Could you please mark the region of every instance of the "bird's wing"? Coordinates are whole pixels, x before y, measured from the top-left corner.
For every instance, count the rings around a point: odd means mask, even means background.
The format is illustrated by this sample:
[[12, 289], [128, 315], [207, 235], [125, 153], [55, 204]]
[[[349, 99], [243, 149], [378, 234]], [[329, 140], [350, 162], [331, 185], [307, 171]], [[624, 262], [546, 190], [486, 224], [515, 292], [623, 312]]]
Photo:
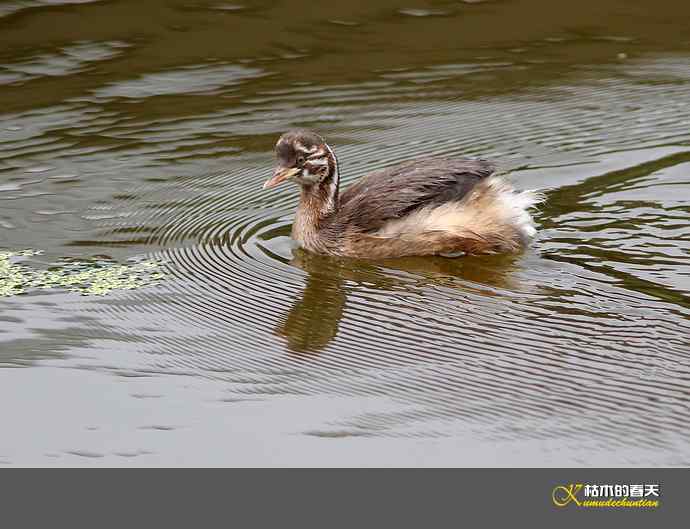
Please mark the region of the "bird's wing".
[[378, 230], [388, 221], [401, 218], [418, 208], [429, 205], [461, 200], [478, 182], [492, 174], [496, 169], [488, 161], [451, 158], [433, 158], [416, 160], [371, 173], [346, 189], [340, 196], [340, 207], [338, 216], [346, 223], [357, 226], [362, 231]]

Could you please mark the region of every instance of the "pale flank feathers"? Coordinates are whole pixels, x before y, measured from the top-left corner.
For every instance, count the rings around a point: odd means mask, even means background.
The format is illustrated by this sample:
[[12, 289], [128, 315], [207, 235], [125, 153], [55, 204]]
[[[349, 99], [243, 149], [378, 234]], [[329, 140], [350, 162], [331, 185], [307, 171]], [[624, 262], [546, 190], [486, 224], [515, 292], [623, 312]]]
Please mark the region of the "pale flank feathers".
[[532, 240], [536, 233], [534, 222], [528, 210], [544, 200], [543, 194], [533, 191], [517, 191], [506, 181], [498, 177], [490, 177], [478, 183], [463, 199], [442, 204], [422, 207], [403, 218], [389, 221], [373, 235], [384, 238], [403, 237], [408, 240], [414, 240], [415, 236], [432, 232], [444, 232], [464, 238], [490, 242], [491, 251], [513, 251], [525, 246]]

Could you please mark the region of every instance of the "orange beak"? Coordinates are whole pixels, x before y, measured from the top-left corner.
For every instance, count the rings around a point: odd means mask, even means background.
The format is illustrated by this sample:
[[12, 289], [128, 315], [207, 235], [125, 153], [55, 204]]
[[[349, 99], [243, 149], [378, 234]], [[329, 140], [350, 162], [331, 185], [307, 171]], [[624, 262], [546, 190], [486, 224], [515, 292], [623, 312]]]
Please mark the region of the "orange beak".
[[278, 166], [274, 171], [273, 176], [263, 185], [263, 189], [273, 188], [278, 185], [282, 182], [286, 180], [299, 173], [299, 168], [289, 168]]

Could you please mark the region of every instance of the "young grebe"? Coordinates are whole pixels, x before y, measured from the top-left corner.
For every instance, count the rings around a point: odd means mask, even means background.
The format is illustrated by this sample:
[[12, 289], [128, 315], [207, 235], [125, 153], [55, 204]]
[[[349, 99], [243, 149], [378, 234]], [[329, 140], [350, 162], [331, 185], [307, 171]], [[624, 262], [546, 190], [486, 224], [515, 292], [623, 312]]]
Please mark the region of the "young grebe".
[[301, 197], [291, 235], [307, 250], [322, 254], [376, 259], [420, 255], [457, 256], [461, 255], [514, 252], [526, 247], [536, 233], [533, 220], [527, 209], [542, 201], [542, 195], [533, 191], [517, 191], [506, 181], [494, 175], [494, 166], [487, 161], [456, 158], [427, 158], [410, 161], [369, 174], [339, 194], [339, 171], [335, 154], [320, 136], [310, 131], [299, 130], [285, 133], [279, 139], [275, 148], [278, 164], [271, 179], [264, 184], [264, 188], [271, 188], [289, 179], [301, 186]]

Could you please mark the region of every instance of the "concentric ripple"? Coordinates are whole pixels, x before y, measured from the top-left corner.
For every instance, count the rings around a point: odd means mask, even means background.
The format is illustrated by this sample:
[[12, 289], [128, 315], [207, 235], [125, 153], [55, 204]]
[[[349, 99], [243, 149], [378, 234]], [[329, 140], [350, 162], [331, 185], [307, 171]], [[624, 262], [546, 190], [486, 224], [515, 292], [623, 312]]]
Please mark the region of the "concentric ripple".
[[[366, 453], [374, 465], [396, 447], [404, 465], [413, 449], [428, 454], [445, 447], [437, 462], [525, 464], [690, 465], [690, 268], [690, 143], [690, 52], [673, 5], [658, 20], [631, 5], [599, 32], [600, 7], [563, 5], [569, 19], [555, 21], [545, 2], [466, 2], [428, 7], [372, 2], [344, 8], [337, 3], [305, 4], [298, 19], [286, 3], [250, 2], [237, 6], [203, 2], [48, 2], [28, 0], [1, 7], [0, 82], [3, 92], [0, 126], [0, 254], [7, 256], [25, 248], [43, 249], [40, 265], [46, 276], [85, 262], [117, 271], [127, 263], [156, 262], [163, 273], [131, 290], [103, 290], [97, 299], [59, 288], [22, 290], [18, 269], [5, 259], [7, 297], [0, 298], [0, 366], [31, 368], [0, 370], [4, 388], [22, 427], [6, 428], [16, 438], [29, 416], [36, 429], [8, 450], [0, 439], [2, 463], [20, 453], [31, 463], [42, 458], [136, 458], [151, 464], [177, 441], [174, 465], [193, 452], [253, 454], [256, 459], [297, 445], [311, 458], [313, 449]], [[289, 185], [265, 192], [260, 188], [273, 169], [272, 147], [282, 131], [296, 126], [318, 129], [336, 150], [345, 186], [373, 170], [421, 156], [472, 156], [495, 160], [517, 187], [544, 189], [549, 199], [535, 215], [540, 236], [525, 254], [458, 259], [414, 258], [376, 262], [315, 256], [296, 247], [289, 235], [298, 191]]]
[[[610, 447], [649, 447], [650, 432], [664, 431], [653, 443], [673, 461], [689, 420], [687, 382], [690, 371], [690, 310], [683, 256], [687, 255], [687, 205], [679, 198], [689, 181], [682, 176], [688, 153], [682, 146], [650, 145], [620, 157], [601, 154], [641, 143], [633, 129], [624, 127], [616, 134], [573, 147], [570, 137], [589, 127], [578, 106], [562, 100], [554, 120], [569, 123], [571, 130], [558, 128], [559, 146], [577, 162], [514, 170], [512, 176], [527, 187], [544, 181], [542, 173], [552, 174], [550, 183], [577, 169], [578, 182], [551, 190], [547, 204], [537, 216], [543, 231], [533, 250], [522, 256], [499, 256], [461, 259], [404, 259], [377, 263], [318, 257], [295, 248], [288, 236], [296, 190], [287, 187], [272, 194], [259, 190], [272, 162], [268, 156], [246, 159], [232, 170], [174, 181], [123, 203], [133, 210], [122, 226], [107, 229], [99, 238], [115, 240], [145, 227], [144, 244], [160, 248], [176, 281], [167, 283], [160, 302], [145, 301], [138, 292], [133, 296], [169, 324], [183, 327], [168, 330], [165, 341], [139, 334], [137, 339], [156, 360], [155, 368], [144, 363], [136, 369], [197, 374], [225, 381], [233, 398], [264, 398], [275, 395], [323, 395], [391, 399], [402, 406], [392, 412], [366, 412], [305, 433], [317, 436], [480, 436], [496, 441], [565, 438], [572, 444], [594, 438]], [[407, 129], [377, 134], [373, 143], [339, 148], [349, 181], [356, 176], [377, 144], [385, 146], [381, 167], [427, 150], [430, 143], [441, 151], [444, 142], [403, 142], [421, 132]], [[487, 138], [512, 121], [522, 132], [536, 126], [542, 103], [511, 105], [510, 120], [500, 121], [482, 132]], [[469, 111], [454, 110], [446, 103], [416, 121], [429, 138], [426, 121], [435, 123], [439, 136], [453, 136], [451, 120], [444, 128], [442, 115]], [[584, 86], [593, 109], [610, 103], [615, 96], [604, 89]], [[668, 120], [669, 129], [655, 128], [658, 138], [669, 138], [678, 122]], [[479, 126], [488, 111], [473, 103]], [[664, 410], [662, 416], [649, 414], [649, 403]], [[144, 217], [136, 200], [148, 204]], [[567, 158], [567, 154], [551, 154], [554, 160]], [[461, 150], [449, 145], [443, 154]], [[629, 98], [640, 88], [631, 85]], [[471, 118], [462, 124], [471, 130]]]

